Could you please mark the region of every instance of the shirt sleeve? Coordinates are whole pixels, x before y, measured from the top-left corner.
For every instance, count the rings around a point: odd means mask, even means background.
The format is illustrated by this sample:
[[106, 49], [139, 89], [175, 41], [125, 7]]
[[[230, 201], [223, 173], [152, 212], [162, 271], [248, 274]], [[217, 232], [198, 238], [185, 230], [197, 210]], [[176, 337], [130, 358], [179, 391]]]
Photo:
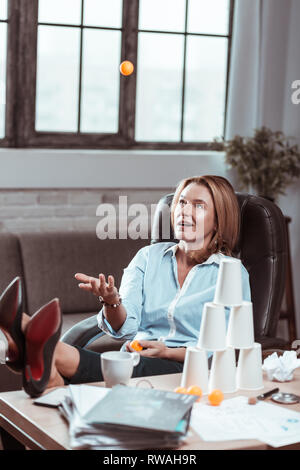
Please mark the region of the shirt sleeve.
[[148, 254], [148, 247], [140, 249], [124, 271], [123, 274], [119, 291], [120, 295], [122, 299], [122, 303], [127, 313], [126, 320], [118, 331], [114, 330], [104, 316], [103, 307], [98, 314], [98, 327], [107, 334], [117, 339], [130, 339], [134, 337], [138, 331], [141, 320], [141, 314], [143, 306], [144, 290], [144, 276], [147, 264]]

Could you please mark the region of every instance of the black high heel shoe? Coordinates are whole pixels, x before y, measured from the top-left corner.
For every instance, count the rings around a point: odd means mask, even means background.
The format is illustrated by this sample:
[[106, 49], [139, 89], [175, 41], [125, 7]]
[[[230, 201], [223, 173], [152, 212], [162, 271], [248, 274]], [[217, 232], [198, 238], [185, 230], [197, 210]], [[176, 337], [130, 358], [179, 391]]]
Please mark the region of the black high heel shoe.
[[50, 376], [53, 356], [56, 345], [60, 337], [62, 324], [62, 317], [58, 298], [54, 299], [42, 307], [31, 317], [26, 327], [25, 334], [25, 361], [23, 371], [23, 389], [32, 397], [36, 397], [42, 394], [46, 388], [48, 384]]
[[6, 361], [6, 365], [12, 370], [19, 373], [22, 371], [24, 364], [24, 359], [25, 339], [21, 327], [23, 308], [21, 277], [16, 277], [8, 286], [2, 294], [0, 298], [0, 328], [6, 337], [6, 338], [10, 337], [13, 341], [12, 345], [9, 341]]

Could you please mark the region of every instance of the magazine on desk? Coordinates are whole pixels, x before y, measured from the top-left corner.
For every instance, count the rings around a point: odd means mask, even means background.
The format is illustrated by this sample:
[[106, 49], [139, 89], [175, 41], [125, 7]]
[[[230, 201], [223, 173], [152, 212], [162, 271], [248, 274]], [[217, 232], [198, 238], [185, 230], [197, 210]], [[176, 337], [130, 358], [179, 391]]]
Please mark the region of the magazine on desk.
[[[84, 390], [77, 386], [71, 386], [70, 395], [61, 403], [60, 410], [69, 423], [70, 447], [74, 449], [96, 449], [123, 450], [155, 448], [176, 448], [184, 439], [188, 431], [192, 407], [198, 397], [151, 389], [145, 389], [120, 385], [107, 389], [83, 386]], [[92, 405], [87, 407], [90, 394]], [[86, 399], [82, 400], [84, 394]]]
[[95, 427], [112, 426], [124, 427], [143, 430], [168, 432], [182, 434], [186, 433], [190, 414], [193, 404], [198, 397], [191, 395], [187, 395], [152, 389], [144, 389], [119, 385], [112, 388], [112, 390], [83, 417], [87, 423]]

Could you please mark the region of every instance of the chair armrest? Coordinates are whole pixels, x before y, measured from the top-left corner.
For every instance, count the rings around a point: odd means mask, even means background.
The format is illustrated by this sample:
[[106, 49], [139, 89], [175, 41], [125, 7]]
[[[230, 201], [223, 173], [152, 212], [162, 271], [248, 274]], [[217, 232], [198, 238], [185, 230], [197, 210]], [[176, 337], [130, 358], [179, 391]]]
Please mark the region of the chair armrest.
[[262, 337], [257, 337], [256, 336], [255, 341], [261, 344], [262, 348], [262, 356], [263, 360], [268, 356], [273, 353], [275, 352], [279, 354], [279, 355], [283, 354], [285, 350], [291, 350], [291, 344], [287, 340], [280, 338], [264, 336], [260, 336]]
[[79, 322], [68, 330], [64, 334], [61, 338], [61, 341], [70, 345], [75, 345], [81, 347], [85, 347], [93, 338], [101, 336], [105, 334], [99, 327], [97, 320], [97, 315], [92, 316]]
[[264, 336], [260, 336], [255, 338], [255, 341], [261, 344], [262, 348], [262, 350], [273, 349], [278, 349], [287, 350], [291, 349], [291, 344], [286, 340], [282, 338]]

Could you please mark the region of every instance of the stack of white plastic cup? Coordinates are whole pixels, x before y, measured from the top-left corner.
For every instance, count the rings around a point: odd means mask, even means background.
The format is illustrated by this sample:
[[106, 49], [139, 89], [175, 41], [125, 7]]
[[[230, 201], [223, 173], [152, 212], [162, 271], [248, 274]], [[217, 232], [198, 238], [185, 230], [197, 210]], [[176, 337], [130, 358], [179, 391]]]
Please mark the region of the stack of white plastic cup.
[[[220, 264], [215, 293], [214, 300], [204, 305], [198, 341], [197, 348], [213, 352], [213, 356], [208, 385], [208, 390], [219, 388], [225, 393], [232, 393], [238, 389], [251, 390], [256, 390], [263, 387], [262, 370], [261, 345], [254, 342], [253, 311], [252, 302], [243, 301], [242, 283], [241, 260], [233, 258], [224, 258]], [[226, 333], [225, 306], [231, 307], [228, 328]], [[235, 363], [235, 349], [240, 350], [238, 367]]]

